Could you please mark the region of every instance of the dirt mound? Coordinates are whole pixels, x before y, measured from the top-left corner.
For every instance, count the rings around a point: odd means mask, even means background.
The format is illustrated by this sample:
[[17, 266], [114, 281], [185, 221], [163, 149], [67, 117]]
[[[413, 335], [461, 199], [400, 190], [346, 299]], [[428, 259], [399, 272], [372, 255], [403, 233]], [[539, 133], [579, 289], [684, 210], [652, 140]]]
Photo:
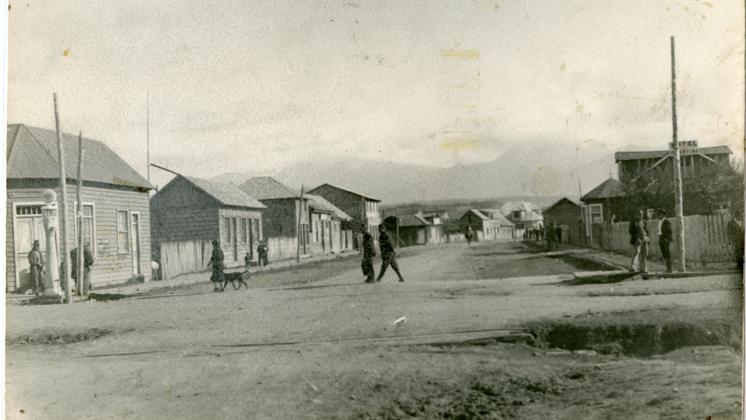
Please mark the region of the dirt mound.
[[67, 344], [96, 339], [113, 333], [113, 331], [104, 329], [94, 328], [79, 332], [64, 332], [44, 330], [35, 331], [29, 334], [25, 334], [15, 337], [6, 338], [6, 346], [17, 345], [30, 345], [61, 344]]

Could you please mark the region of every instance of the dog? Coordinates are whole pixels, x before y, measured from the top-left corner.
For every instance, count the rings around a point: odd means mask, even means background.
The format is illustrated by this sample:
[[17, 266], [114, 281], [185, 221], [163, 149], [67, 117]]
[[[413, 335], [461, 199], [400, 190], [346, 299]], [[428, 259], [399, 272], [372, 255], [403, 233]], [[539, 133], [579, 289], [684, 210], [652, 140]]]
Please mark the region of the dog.
[[[247, 270], [243, 272], [224, 273], [224, 278], [222, 286], [223, 291], [229, 282], [230, 282], [234, 290], [240, 289], [241, 285], [244, 285], [248, 291], [248, 286], [245, 280], [249, 278], [251, 273]], [[237, 288], [236, 283], [239, 283]]]

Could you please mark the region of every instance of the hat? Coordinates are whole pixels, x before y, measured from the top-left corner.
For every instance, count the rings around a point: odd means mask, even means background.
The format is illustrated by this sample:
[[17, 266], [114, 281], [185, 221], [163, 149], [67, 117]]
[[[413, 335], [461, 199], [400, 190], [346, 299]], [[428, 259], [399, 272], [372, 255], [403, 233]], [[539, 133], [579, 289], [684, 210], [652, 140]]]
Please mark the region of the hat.
[[38, 247], [40, 245], [38, 240], [34, 240], [33, 245], [34, 247]]

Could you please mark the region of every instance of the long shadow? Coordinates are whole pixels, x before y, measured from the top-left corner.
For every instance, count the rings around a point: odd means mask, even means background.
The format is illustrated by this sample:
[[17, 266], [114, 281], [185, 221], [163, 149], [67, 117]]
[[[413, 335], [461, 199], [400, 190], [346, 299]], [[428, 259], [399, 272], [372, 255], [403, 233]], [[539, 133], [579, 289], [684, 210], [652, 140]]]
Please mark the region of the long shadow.
[[619, 283], [623, 281], [631, 279], [635, 277], [641, 278], [639, 273], [633, 272], [610, 272], [591, 276], [575, 277], [575, 278], [558, 282], [544, 283], [538, 283], [533, 285], [536, 286], [559, 285], [574, 286], [593, 284], [602, 284]]

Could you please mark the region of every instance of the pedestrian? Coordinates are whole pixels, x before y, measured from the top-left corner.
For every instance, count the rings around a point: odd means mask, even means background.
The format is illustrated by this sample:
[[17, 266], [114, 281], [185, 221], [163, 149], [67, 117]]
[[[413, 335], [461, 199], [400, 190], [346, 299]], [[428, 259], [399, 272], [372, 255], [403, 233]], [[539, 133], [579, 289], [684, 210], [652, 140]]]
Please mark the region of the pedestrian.
[[264, 266], [268, 265], [268, 246], [266, 240], [262, 240], [259, 244], [257, 249], [258, 253], [258, 264], [263, 267]]
[[[83, 282], [80, 286], [82, 290], [80, 292], [81, 294], [90, 289], [90, 268], [94, 262], [90, 248], [90, 246], [87, 242], [84, 246], [83, 255], [84, 262], [83, 267]], [[78, 249], [76, 248], [70, 252], [71, 264], [71, 277], [74, 282], [73, 283], [77, 285]]]
[[366, 278], [365, 283], [375, 283], [375, 274], [372, 260], [375, 255], [373, 236], [363, 227], [362, 246], [362, 255], [361, 268], [363, 273]]
[[556, 231], [555, 236], [557, 245], [562, 243], [562, 229], [560, 225], [559, 224], [555, 226]]
[[744, 226], [742, 220], [741, 212], [737, 212], [735, 216], [731, 218], [728, 224], [729, 241], [731, 244], [731, 248], [733, 252], [733, 256], [738, 270], [743, 272], [744, 260]]
[[394, 248], [390, 238], [386, 232], [384, 225], [380, 224], [378, 227], [380, 235], [379, 236], [379, 245], [382, 262], [380, 271], [376, 281], [379, 283], [389, 265], [399, 277], [399, 282], [405, 282], [400, 272], [397, 261]]
[[657, 230], [659, 246], [661, 254], [666, 266], [666, 273], [672, 273], [672, 263], [670, 251], [670, 244], [672, 241], [672, 230], [670, 220], [666, 216], [666, 210], [660, 209], [658, 210], [659, 220]]
[[549, 223], [551, 224], [547, 227], [547, 231], [545, 235], [547, 243], [547, 246], [550, 251], [555, 248], [556, 244], [555, 242], [556, 240], [556, 230], [554, 224], [555, 223]]
[[471, 243], [473, 239], [474, 233], [471, 227], [472, 226], [469, 226], [465, 234], [465, 236], [467, 243], [468, 246], [471, 247]]
[[152, 279], [155, 280], [159, 280], [159, 272], [160, 266], [158, 262], [154, 260], [151, 261]]
[[245, 266], [246, 270], [249, 270], [251, 265], [251, 257], [249, 252], [246, 252], [246, 254], [244, 258], [245, 262]]
[[644, 219], [644, 211], [640, 210], [638, 220], [631, 222], [629, 228], [630, 242], [633, 254], [630, 268], [632, 272], [636, 272], [647, 273], [647, 256], [649, 239]]
[[213, 240], [212, 242], [213, 248], [211, 258], [209, 264], [212, 270], [211, 281], [214, 282], [214, 292], [224, 291], [223, 290], [222, 284], [224, 280], [224, 254], [222, 250], [219, 245], [219, 240]]
[[40, 246], [38, 240], [34, 240], [31, 250], [28, 255], [30, 273], [31, 281], [33, 285], [35, 295], [39, 295], [44, 293], [44, 284], [42, 275], [44, 264], [44, 258], [39, 248]]

